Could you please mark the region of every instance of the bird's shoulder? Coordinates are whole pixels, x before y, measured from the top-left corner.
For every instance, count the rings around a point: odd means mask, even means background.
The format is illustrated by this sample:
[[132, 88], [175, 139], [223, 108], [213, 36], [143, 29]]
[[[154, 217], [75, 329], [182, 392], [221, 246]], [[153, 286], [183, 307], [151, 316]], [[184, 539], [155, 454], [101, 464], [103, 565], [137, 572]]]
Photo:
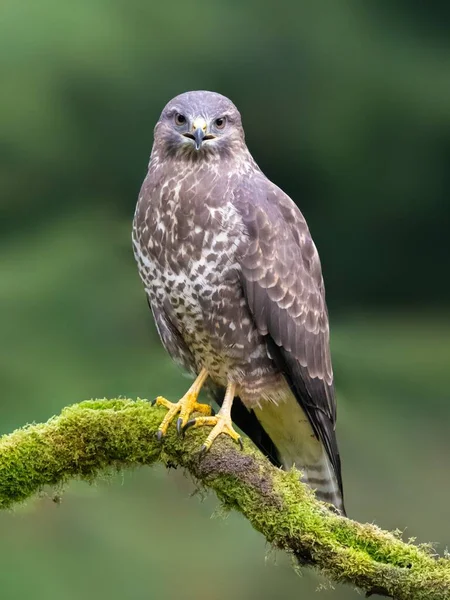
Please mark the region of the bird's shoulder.
[[257, 173], [253, 179], [243, 181], [234, 194], [234, 203], [243, 220], [248, 240], [244, 265], [250, 267], [255, 254], [259, 256], [258, 266], [277, 267], [279, 272], [291, 271], [311, 289], [315, 289], [323, 294], [323, 282], [320, 258], [305, 218], [295, 202], [280, 188], [261, 173]]

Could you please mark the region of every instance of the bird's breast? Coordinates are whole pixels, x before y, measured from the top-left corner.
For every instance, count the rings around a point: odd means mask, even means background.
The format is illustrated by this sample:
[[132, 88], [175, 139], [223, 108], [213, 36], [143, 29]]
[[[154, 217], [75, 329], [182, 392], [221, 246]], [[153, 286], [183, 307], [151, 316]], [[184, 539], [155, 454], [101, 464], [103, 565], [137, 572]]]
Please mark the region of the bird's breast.
[[219, 199], [217, 193], [206, 194], [193, 202], [188, 190], [175, 186], [170, 194], [163, 190], [158, 191], [157, 200], [137, 208], [133, 238], [135, 254], [141, 276], [151, 303], [161, 308], [179, 333], [198, 363], [207, 368], [217, 383], [225, 384], [230, 375], [241, 379], [251, 367], [262, 372], [269, 370], [266, 349], [253, 323], [241, 285], [239, 257], [246, 239], [242, 218], [226, 195]]
[[[218, 322], [227, 311], [227, 306], [240, 302], [242, 295], [239, 282], [239, 265], [236, 257], [243, 238], [243, 223], [233, 204], [222, 198], [222, 203], [218, 202], [214, 194], [194, 201], [182, 186], [169, 186], [173, 193], [167, 194], [167, 186], [163, 186], [159, 191], [156, 202], [151, 202], [137, 208], [133, 234], [134, 251], [142, 280], [150, 297], [158, 301], [169, 300], [173, 309], [190, 329], [201, 318], [205, 329], [212, 327], [210, 321], [215, 317]], [[220, 329], [219, 325], [214, 325], [214, 330]]]

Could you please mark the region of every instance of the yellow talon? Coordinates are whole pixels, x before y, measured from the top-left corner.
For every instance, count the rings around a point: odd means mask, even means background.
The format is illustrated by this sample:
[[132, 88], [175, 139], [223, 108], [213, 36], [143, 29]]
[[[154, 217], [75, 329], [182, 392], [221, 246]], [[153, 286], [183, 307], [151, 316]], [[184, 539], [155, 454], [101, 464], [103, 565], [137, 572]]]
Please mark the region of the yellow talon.
[[198, 412], [210, 416], [212, 411], [209, 405], [197, 402], [198, 396], [203, 385], [208, 376], [206, 369], [202, 369], [200, 373], [190, 388], [182, 398], [178, 402], [173, 403], [161, 396], [157, 397], [155, 403], [160, 406], [164, 406], [168, 411], [160, 425], [157, 432], [158, 439], [161, 439], [165, 435], [170, 424], [178, 413], [180, 415], [177, 421], [177, 430], [180, 434], [193, 412]]
[[236, 387], [234, 383], [229, 383], [226, 392], [222, 406], [218, 414], [214, 416], [210, 416], [198, 417], [189, 421], [186, 426], [186, 429], [191, 428], [195, 428], [205, 426], [214, 426], [212, 430], [201, 448], [201, 452], [205, 452], [210, 449], [213, 443], [220, 434], [225, 434], [229, 436], [240, 444], [243, 449], [243, 444], [241, 436], [234, 430], [231, 418], [231, 409]]

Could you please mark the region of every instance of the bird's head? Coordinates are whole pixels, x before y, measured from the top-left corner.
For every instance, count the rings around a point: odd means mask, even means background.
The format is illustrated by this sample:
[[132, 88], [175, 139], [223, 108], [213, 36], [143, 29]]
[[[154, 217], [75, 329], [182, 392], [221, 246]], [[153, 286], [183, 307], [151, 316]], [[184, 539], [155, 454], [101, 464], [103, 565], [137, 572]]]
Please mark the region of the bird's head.
[[156, 147], [172, 155], [189, 156], [195, 159], [210, 156], [224, 156], [235, 150], [237, 146], [245, 145], [240, 113], [232, 102], [227, 98], [217, 93], [205, 91], [193, 91], [181, 94], [170, 101], [163, 110], [156, 126], [154, 135]]

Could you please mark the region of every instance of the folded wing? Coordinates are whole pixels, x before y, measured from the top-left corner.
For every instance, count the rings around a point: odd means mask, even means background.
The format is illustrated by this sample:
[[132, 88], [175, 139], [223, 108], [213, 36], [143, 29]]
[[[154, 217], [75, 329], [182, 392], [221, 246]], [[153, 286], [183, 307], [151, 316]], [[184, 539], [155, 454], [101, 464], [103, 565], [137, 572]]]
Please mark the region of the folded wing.
[[323, 443], [336, 475], [339, 487], [342, 493], [341, 465], [335, 434], [336, 410], [329, 342], [329, 325], [320, 260], [305, 220], [296, 205], [278, 188], [266, 180], [255, 198], [255, 188], [242, 188], [235, 198], [236, 206], [242, 217], [247, 235], [247, 242], [240, 260], [244, 293], [258, 330], [265, 337], [269, 353], [285, 376], [295, 396], [305, 412], [318, 439]]

